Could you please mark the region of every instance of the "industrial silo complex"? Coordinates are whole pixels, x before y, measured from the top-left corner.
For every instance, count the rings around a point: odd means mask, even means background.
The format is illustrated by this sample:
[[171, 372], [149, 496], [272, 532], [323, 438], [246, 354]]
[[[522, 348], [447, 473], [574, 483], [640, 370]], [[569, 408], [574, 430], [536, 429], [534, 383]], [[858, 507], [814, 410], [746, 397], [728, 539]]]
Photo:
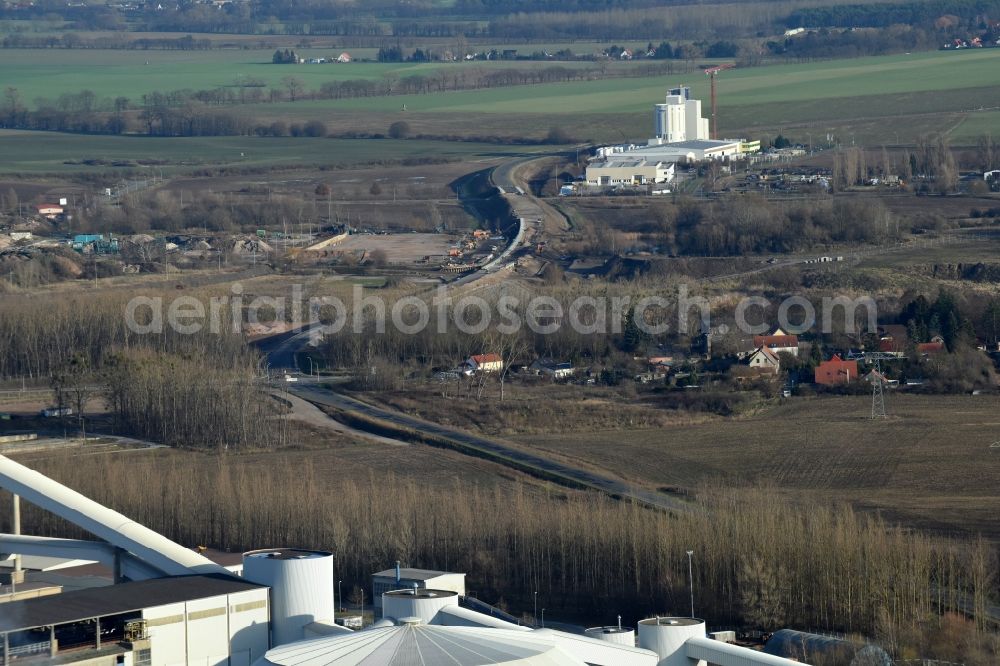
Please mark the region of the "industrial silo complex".
[[[242, 555], [242, 576], [27, 468], [0, 455], [0, 486], [15, 494], [15, 516], [20, 497], [94, 534], [99, 540], [56, 539], [12, 534], [0, 534], [0, 552], [47, 559], [70, 558], [105, 564], [115, 572], [113, 584], [63, 592], [60, 587], [29, 587], [20, 599], [0, 604], [0, 639], [4, 666], [17, 662], [133, 666], [358, 666], [475, 666], [491, 664], [559, 666], [790, 666], [803, 663], [708, 638], [704, 620], [664, 616], [640, 621], [637, 633], [620, 625], [592, 628], [581, 634], [523, 625], [464, 595], [464, 574], [401, 569], [378, 574], [378, 582], [403, 586], [380, 593], [382, 619], [356, 631], [334, 622], [334, 557], [328, 552], [290, 548], [255, 549]], [[453, 589], [437, 589], [426, 584], [437, 580]]]

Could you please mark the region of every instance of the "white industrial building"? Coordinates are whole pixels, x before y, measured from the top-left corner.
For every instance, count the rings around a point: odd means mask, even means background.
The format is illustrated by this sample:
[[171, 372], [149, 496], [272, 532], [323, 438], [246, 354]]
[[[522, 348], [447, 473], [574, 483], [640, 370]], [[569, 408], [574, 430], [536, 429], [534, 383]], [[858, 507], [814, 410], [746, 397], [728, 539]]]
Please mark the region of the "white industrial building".
[[465, 596], [466, 592], [465, 574], [404, 567], [397, 560], [395, 568], [372, 574], [372, 598], [375, 608], [382, 608], [382, 598], [385, 593], [393, 590], [406, 589], [423, 589], [430, 588], [451, 591], [458, 595]]
[[[464, 576], [447, 574], [420, 576], [401, 568], [375, 575], [402, 584], [406, 575], [412, 586], [381, 592], [382, 619], [357, 632], [334, 623], [333, 557], [327, 552], [281, 548], [251, 551], [243, 555], [243, 577], [26, 467], [0, 455], [0, 487], [15, 494], [14, 534], [0, 534], [0, 554], [77, 558], [102, 562], [113, 567], [118, 584], [0, 603], [1, 664], [52, 663], [97, 666], [367, 666], [479, 666], [488, 664], [569, 666], [793, 666], [802, 663], [708, 638], [704, 621], [691, 618], [654, 618], [640, 621], [637, 634], [627, 627], [596, 627], [582, 635], [526, 626], [471, 609], [464, 593]], [[22, 498], [69, 521], [102, 540], [92, 541], [24, 536], [19, 533], [19, 502]], [[437, 580], [460, 587], [461, 591], [419, 586]]]
[[706, 140], [710, 138], [709, 127], [709, 120], [701, 117], [701, 100], [691, 99], [689, 87], [683, 86], [669, 90], [664, 103], [654, 105], [654, 120], [655, 134], [650, 143], [671, 143], [698, 140]]
[[593, 186], [638, 185], [665, 183], [671, 182], [675, 175], [675, 163], [635, 156], [631, 154], [613, 155], [591, 163], [587, 166], [586, 173], [587, 184]]
[[701, 116], [701, 101], [690, 98], [690, 88], [683, 86], [669, 90], [665, 104], [656, 104], [654, 108], [654, 136], [644, 144], [625, 144], [599, 148], [596, 157], [588, 166], [586, 172], [586, 184], [592, 187], [651, 184], [671, 182], [675, 175], [675, 163], [690, 164], [702, 162], [744, 159], [748, 153], [759, 151], [759, 143], [733, 139], [713, 140], [709, 138], [709, 120]]

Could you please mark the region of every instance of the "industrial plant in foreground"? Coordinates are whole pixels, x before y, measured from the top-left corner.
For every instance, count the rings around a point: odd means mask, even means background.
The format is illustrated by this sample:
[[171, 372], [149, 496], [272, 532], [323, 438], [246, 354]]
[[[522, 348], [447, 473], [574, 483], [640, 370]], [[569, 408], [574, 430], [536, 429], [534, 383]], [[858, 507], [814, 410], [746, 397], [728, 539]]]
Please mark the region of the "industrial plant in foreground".
[[[0, 486], [14, 494], [14, 534], [0, 534], [0, 559], [14, 556], [13, 583], [22, 580], [21, 595], [0, 605], [3, 665], [44, 663], [139, 666], [176, 664], [305, 666], [370, 664], [427, 665], [536, 664], [552, 666], [756, 666], [788, 666], [801, 662], [728, 643], [726, 631], [707, 636], [705, 621], [691, 617], [654, 617], [638, 622], [638, 631], [622, 626], [596, 627], [579, 634], [518, 624], [514, 617], [497, 617], [486, 605], [464, 596], [464, 575], [399, 568], [375, 574], [373, 588], [380, 592], [381, 619], [357, 631], [336, 621], [333, 554], [287, 547], [248, 551], [239, 561], [225, 567], [10, 459], [0, 456]], [[46, 562], [82, 560], [102, 563], [114, 571], [115, 583], [68, 591], [24, 586], [20, 558]], [[20, 535], [19, 499], [33, 503], [98, 537], [98, 541]], [[856, 655], [876, 660], [850, 663], [884, 664], [869, 646]]]

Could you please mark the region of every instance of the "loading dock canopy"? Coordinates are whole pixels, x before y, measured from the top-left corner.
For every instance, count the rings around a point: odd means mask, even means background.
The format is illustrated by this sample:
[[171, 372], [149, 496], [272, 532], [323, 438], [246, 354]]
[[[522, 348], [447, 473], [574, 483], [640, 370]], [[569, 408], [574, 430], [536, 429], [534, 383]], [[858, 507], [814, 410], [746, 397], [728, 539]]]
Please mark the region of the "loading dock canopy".
[[257, 589], [261, 586], [224, 575], [195, 575], [189, 576], [161, 578], [68, 592], [50, 596], [4, 603], [0, 615], [0, 634], [46, 626], [53, 626], [135, 611], [152, 607]]

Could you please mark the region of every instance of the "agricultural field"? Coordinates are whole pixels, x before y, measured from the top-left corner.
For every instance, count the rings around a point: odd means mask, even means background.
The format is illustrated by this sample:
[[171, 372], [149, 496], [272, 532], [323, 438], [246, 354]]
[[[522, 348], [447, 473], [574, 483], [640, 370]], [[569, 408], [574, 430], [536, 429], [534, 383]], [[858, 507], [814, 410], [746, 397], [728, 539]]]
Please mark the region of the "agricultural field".
[[792, 497], [848, 501], [865, 510], [879, 512], [892, 521], [940, 533], [980, 533], [1000, 540], [995, 517], [1000, 509], [1000, 491], [995, 484], [1000, 467], [998, 436], [1000, 405], [996, 396], [924, 396], [889, 394], [887, 401], [890, 417], [883, 421], [870, 421], [871, 398], [866, 396], [793, 399], [752, 416], [673, 425], [667, 428], [579, 432], [513, 438], [521, 444], [577, 462], [601, 467], [641, 485], [690, 489], [712, 485], [769, 485]]
[[[99, 98], [127, 97], [137, 105], [142, 95], [156, 91], [203, 90], [242, 85], [254, 78], [269, 87], [282, 88], [282, 79], [291, 76], [301, 79], [306, 90], [316, 90], [329, 81], [395, 79], [407, 76], [432, 74], [448, 68], [477, 68], [485, 70], [515, 67], [522, 69], [550, 66], [547, 62], [403, 63], [362, 62], [289, 65], [276, 65], [271, 62], [273, 49], [161, 50], [113, 50], [79, 49], [75, 50], [5, 49], [0, 52], [4, 72], [0, 77], [0, 86], [17, 88], [25, 103], [32, 107], [37, 98], [55, 99], [60, 94], [90, 90]], [[290, 46], [300, 58], [336, 58], [344, 49]], [[558, 63], [564, 67], [594, 66], [586, 62]], [[612, 63], [611, 68], [625, 70], [629, 63]]]
[[[1000, 108], [1000, 94], [994, 84], [1000, 50], [936, 52], [772, 66], [726, 71], [718, 78], [720, 132], [775, 132], [794, 125], [803, 137], [812, 130], [817, 145], [824, 141], [826, 132], [835, 133], [835, 142], [897, 143], [911, 141], [922, 132], [956, 129], [956, 136], [968, 140], [985, 131], [991, 111]], [[423, 116], [436, 118], [442, 127], [454, 120], [476, 118], [482, 127], [504, 127], [525, 113], [537, 118], [536, 122], [561, 125], [585, 138], [603, 140], [642, 139], [644, 134], [630, 135], [635, 131], [649, 132], [651, 105], [660, 101], [668, 84], [689, 83], [694, 96], [703, 100], [706, 115], [709, 95], [708, 81], [693, 64], [689, 72], [667, 77], [613, 79], [432, 94], [258, 105], [258, 112], [266, 115], [301, 114], [314, 118], [317, 111], [331, 111], [350, 123], [348, 112], [382, 113], [382, 124], [403, 116], [398, 112], [405, 106], [407, 119], [420, 124]], [[886, 118], [907, 115], [907, 123], [885, 130]], [[614, 119], [615, 123], [595, 123], [601, 115]]]
[[135, 177], [134, 170], [168, 174], [209, 167], [251, 169], [266, 167], [293, 168], [326, 166], [336, 167], [429, 157], [488, 163], [499, 157], [533, 151], [539, 148], [453, 142], [406, 140], [355, 140], [320, 138], [256, 137], [180, 137], [102, 136], [7, 130], [0, 130], [0, 174], [75, 174], [119, 169]]
[[[911, 142], [922, 133], [944, 130], [956, 141], [970, 142], [991, 128], [1000, 107], [1000, 92], [994, 84], [1000, 48], [952, 52], [930, 52], [737, 69], [724, 72], [718, 79], [720, 132], [766, 137], [781, 132], [822, 145], [830, 133], [834, 143], [894, 144]], [[649, 131], [650, 106], [661, 99], [667, 86], [685, 82], [708, 108], [708, 82], [697, 62], [677, 62], [678, 74], [661, 77], [611, 78], [592, 81], [509, 87], [433, 94], [240, 105], [238, 109], [264, 121], [322, 120], [335, 132], [356, 131], [385, 132], [392, 121], [406, 118], [418, 133], [441, 135], [465, 134], [534, 135], [558, 124], [580, 139], [601, 142], [644, 138]], [[254, 77], [270, 87], [281, 87], [283, 77], [301, 78], [306, 90], [317, 90], [324, 82], [351, 79], [392, 79], [464, 68], [544, 67], [546, 62], [407, 63], [391, 64], [360, 62], [338, 65], [272, 65], [269, 50], [224, 49], [207, 51], [75, 51], [69, 63], [64, 51], [5, 50], [2, 55], [6, 67], [0, 83], [17, 88], [26, 102], [88, 88], [100, 98], [129, 97], [135, 105], [142, 94], [155, 90], [202, 89], [231, 86]], [[298, 49], [302, 57], [328, 56], [338, 49]], [[606, 67], [624, 73], [636, 63], [605, 63]], [[887, 118], [907, 117], [887, 131]], [[594, 66], [590, 63], [557, 63], [561, 66]]]

